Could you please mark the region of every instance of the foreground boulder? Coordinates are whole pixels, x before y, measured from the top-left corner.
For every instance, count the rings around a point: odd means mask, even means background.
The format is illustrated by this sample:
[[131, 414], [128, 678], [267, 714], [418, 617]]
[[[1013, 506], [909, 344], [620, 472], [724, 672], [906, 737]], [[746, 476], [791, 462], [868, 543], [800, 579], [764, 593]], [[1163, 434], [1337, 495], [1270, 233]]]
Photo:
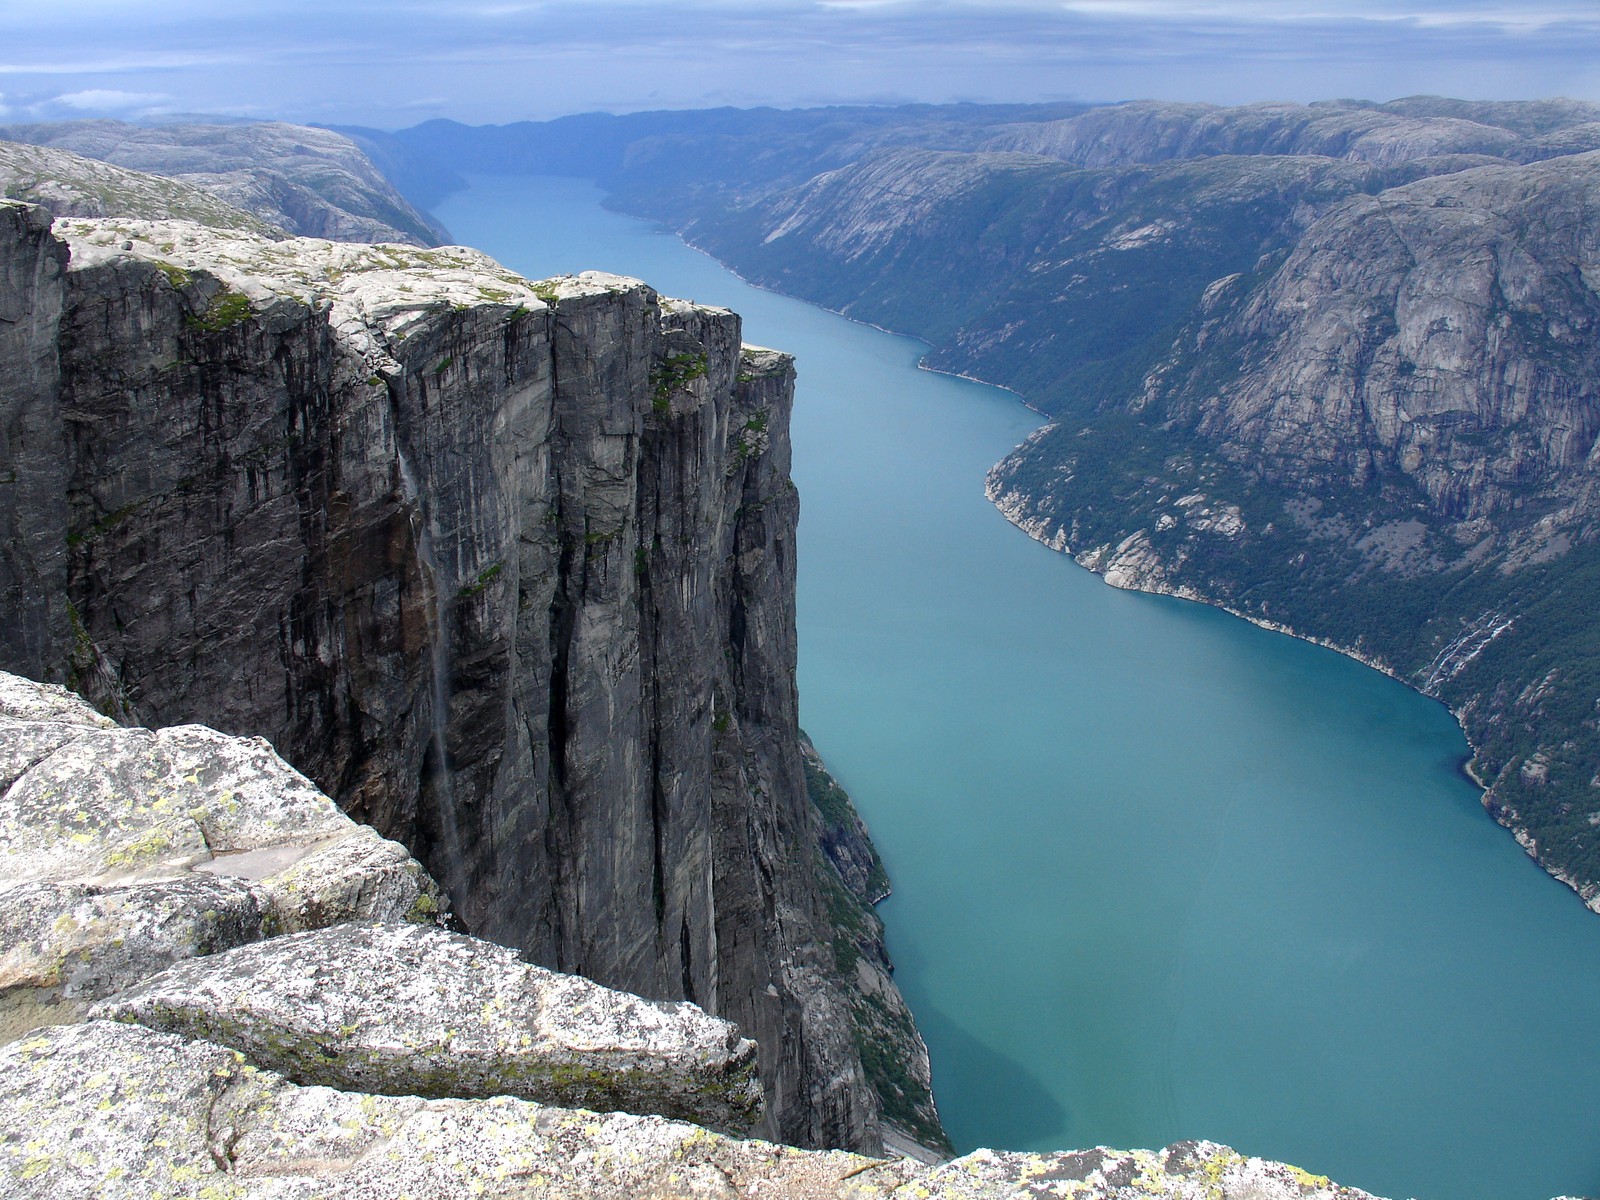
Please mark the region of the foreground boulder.
[[261, 739], [233, 738], [196, 725], [156, 731], [120, 728], [63, 690], [0, 673], [0, 1041], [36, 1025], [77, 1019], [87, 1004], [181, 961], [281, 933], [363, 918], [433, 920], [444, 908], [439, 889], [403, 847], [352, 821]]
[[939, 1167], [728, 1139], [693, 1125], [660, 1118], [563, 1110], [516, 1099], [444, 1100], [370, 1095], [297, 1085], [221, 1046], [118, 1023], [95, 1022], [42, 1031], [0, 1051], [0, 1194], [20, 1200], [94, 1200], [271, 1197], [275, 1200], [443, 1200], [466, 1196], [608, 1200], [621, 1197], [802, 1198], [892, 1197], [901, 1200], [1062, 1197], [1107, 1200], [1368, 1200], [1367, 1195], [1280, 1164], [1248, 1159], [1211, 1143], [1181, 1143], [1162, 1153], [1094, 1151], [1045, 1155], [978, 1152]]
[[572, 1107], [679, 1117], [727, 1130], [745, 1131], [761, 1116], [761, 1088], [755, 1072], [756, 1045], [732, 1026], [687, 1003], [657, 1003], [521, 962], [512, 951], [474, 938], [413, 924], [349, 925], [273, 939], [174, 967], [96, 1008], [93, 1013], [228, 1046], [294, 1081], [375, 1093], [435, 1097], [513, 1096]]

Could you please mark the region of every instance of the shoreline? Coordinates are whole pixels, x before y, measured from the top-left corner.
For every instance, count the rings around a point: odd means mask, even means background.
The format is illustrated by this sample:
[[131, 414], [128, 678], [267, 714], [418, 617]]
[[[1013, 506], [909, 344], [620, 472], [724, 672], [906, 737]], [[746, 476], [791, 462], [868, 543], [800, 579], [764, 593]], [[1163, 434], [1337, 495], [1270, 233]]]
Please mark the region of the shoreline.
[[1048, 550], [1061, 554], [1111, 587], [1151, 595], [1160, 595], [1213, 608], [1263, 629], [1336, 652], [1382, 674], [1446, 709], [1461, 731], [1471, 753], [1457, 768], [1459, 774], [1480, 790], [1479, 803], [1490, 820], [1509, 833], [1530, 860], [1547, 875], [1572, 891], [1584, 907], [1600, 916], [1600, 885], [1579, 883], [1565, 873], [1542, 862], [1537, 855], [1537, 843], [1525, 827], [1504, 817], [1515, 812], [1498, 804], [1492, 785], [1485, 782], [1476, 769], [1478, 749], [1463, 723], [1460, 712], [1397, 673], [1389, 664], [1355, 649], [1299, 631], [1290, 626], [1248, 614], [1206, 596], [1191, 587], [1132, 586], [1108, 581], [1105, 572], [1083, 564], [1060, 537], [1046, 538], [1043, 526], [1030, 527], [986, 485], [985, 494], [1011, 525]]

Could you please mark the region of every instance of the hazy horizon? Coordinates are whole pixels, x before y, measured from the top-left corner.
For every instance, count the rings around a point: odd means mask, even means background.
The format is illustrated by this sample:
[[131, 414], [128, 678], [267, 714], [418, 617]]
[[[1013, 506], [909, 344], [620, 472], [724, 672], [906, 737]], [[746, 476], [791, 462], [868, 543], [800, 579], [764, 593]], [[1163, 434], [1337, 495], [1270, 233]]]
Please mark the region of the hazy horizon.
[[0, 120], [12, 122], [94, 116], [152, 119], [188, 114], [403, 127], [439, 116], [476, 124], [545, 119], [578, 112], [764, 105], [795, 107], [851, 103], [1190, 100], [1222, 104], [1438, 94], [1467, 99], [1528, 99], [1559, 96], [1600, 101], [1600, 12], [1592, 3], [1552, 0], [1527, 7], [1494, 0], [1420, 0], [1403, 6], [1358, 0], [1334, 10], [1313, 0], [711, 0], [484, 0], [321, 3], [293, 0], [222, 11], [196, 0], [64, 0], [6, 15], [7, 49], [0, 53]]

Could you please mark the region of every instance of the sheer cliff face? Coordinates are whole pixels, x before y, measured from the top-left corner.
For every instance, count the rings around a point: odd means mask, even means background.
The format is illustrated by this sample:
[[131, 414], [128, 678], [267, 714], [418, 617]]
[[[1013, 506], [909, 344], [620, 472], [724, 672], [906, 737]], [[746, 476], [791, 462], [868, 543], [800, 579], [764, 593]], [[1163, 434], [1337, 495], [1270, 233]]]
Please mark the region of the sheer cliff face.
[[36, 208], [0, 203], [0, 363], [5, 363], [5, 377], [0, 389], [0, 534], [0, 610], [8, 615], [0, 625], [0, 657], [37, 679], [55, 660], [66, 632], [66, 614], [58, 598], [65, 593], [66, 576], [61, 536], [66, 521], [65, 466], [60, 451], [60, 371], [57, 333], [64, 299], [67, 258], [66, 248], [50, 235], [48, 214]]
[[838, 982], [820, 956], [822, 914], [810, 873], [813, 835], [796, 732], [793, 535], [799, 506], [787, 473], [792, 364], [785, 355], [741, 347], [736, 315], [663, 299], [635, 280], [590, 275], [533, 286], [472, 252], [267, 241], [178, 223], [62, 221], [73, 264], [34, 213], [7, 205], [4, 250], [6, 360], [36, 363], [28, 388], [6, 394], [6, 471], [44, 470], [7, 504], [8, 530], [56, 529], [51, 537], [7, 536], [6, 589], [32, 604], [4, 647], [8, 659], [65, 675], [139, 719], [261, 732], [356, 815], [419, 851], [472, 931], [523, 948], [533, 960], [657, 998], [689, 998], [734, 1021], [759, 1042], [770, 1107], [764, 1133], [790, 1142], [874, 1147], [878, 1105], [865, 1086]]

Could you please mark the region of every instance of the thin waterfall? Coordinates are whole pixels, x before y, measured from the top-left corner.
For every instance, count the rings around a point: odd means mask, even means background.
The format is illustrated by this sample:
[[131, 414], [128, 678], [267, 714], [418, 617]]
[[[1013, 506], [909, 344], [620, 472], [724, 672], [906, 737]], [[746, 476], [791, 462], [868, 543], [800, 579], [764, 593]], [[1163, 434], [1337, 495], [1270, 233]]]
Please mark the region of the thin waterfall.
[[453, 908], [459, 903], [458, 891], [466, 882], [447, 741], [451, 684], [448, 621], [450, 602], [435, 548], [431, 515], [405, 452], [397, 451], [398, 470], [405, 493], [412, 501], [418, 526], [418, 556], [432, 592], [431, 614], [433, 629], [430, 639], [432, 699], [430, 743], [434, 765], [433, 782], [440, 837], [437, 845], [444, 861], [434, 863], [436, 876], [442, 866], [445, 878], [438, 880], [450, 895]]

